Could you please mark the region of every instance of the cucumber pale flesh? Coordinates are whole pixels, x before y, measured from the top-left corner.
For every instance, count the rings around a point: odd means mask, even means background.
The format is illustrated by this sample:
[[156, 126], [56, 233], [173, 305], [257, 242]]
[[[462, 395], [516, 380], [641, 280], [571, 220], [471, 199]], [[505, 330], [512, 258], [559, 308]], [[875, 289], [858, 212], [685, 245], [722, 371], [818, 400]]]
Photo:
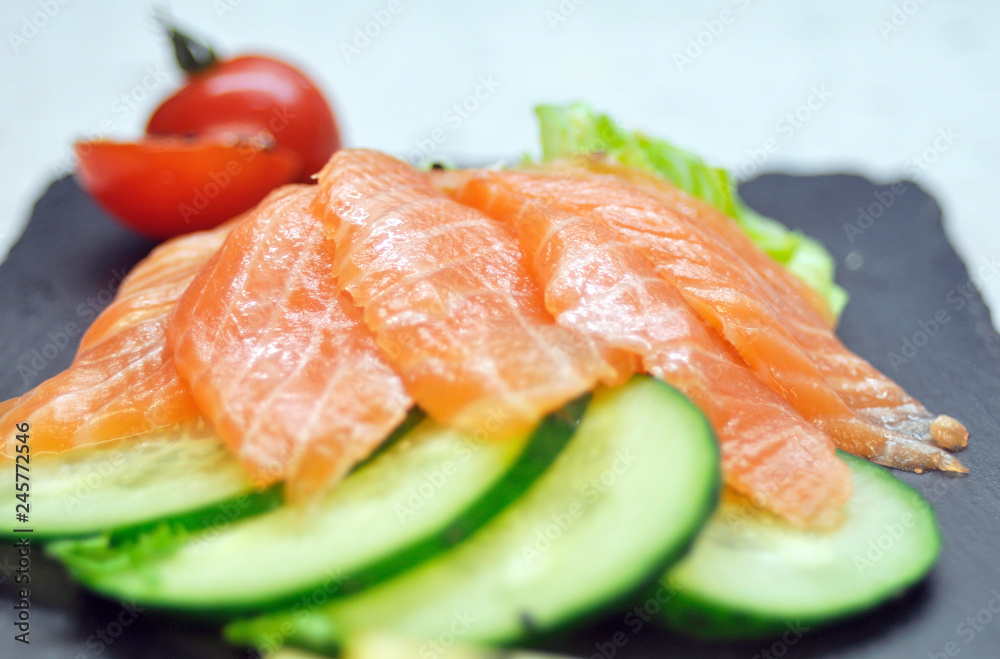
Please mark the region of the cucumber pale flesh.
[[[34, 456], [31, 462], [31, 524], [35, 537], [79, 536], [136, 525], [226, 503], [229, 508], [246, 508], [255, 489], [238, 462], [215, 435], [205, 430], [196, 431], [165, 429], [147, 434], [71, 450], [61, 454]], [[15, 492], [13, 466], [0, 470], [0, 490], [13, 499]]]
[[665, 581], [672, 595], [664, 611], [669, 626], [684, 633], [707, 638], [756, 638], [780, 635], [793, 627], [798, 632], [873, 607], [918, 582], [933, 565], [942, 542], [930, 504], [916, 491], [890, 474], [887, 469], [841, 452], [838, 453], [851, 469], [854, 490], [841, 525], [832, 531], [804, 531], [758, 511], [745, 502], [725, 500], [697, 539], [689, 554], [667, 572]]
[[[434, 639], [421, 640], [391, 635], [369, 633], [351, 637], [344, 645], [340, 655], [341, 659], [414, 659], [424, 657], [433, 657], [437, 659], [569, 659], [571, 658], [542, 653], [507, 649], [503, 650], [447, 643]], [[297, 650], [286, 649], [289, 653], [287, 657], [281, 656], [280, 651], [267, 659], [320, 659], [319, 655], [296, 655]]]
[[717, 447], [711, 429], [699, 411], [679, 393], [661, 382], [640, 376], [622, 387], [597, 391], [576, 433], [546, 472], [517, 501], [466, 541], [405, 573], [365, 591], [318, 608], [280, 613], [230, 625], [227, 629], [229, 639], [271, 649], [285, 642], [324, 651], [334, 648], [354, 632], [375, 629], [431, 639], [460, 627], [464, 643], [506, 642], [581, 620], [587, 615], [622, 603], [653, 580], [685, 548], [714, 507], [719, 483]]

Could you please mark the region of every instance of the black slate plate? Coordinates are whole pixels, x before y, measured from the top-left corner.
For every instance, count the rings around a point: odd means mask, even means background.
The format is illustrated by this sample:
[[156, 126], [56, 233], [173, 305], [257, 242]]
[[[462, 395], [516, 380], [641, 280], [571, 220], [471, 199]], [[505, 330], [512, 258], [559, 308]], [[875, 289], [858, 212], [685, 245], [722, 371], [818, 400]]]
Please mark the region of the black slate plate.
[[[934, 502], [946, 542], [941, 560], [928, 579], [903, 597], [861, 617], [800, 637], [791, 631], [782, 642], [746, 644], [708, 644], [687, 640], [623, 614], [590, 624], [586, 629], [546, 641], [544, 648], [595, 658], [682, 657], [686, 658], [843, 657], [893, 659], [1000, 656], [1000, 382], [1000, 341], [974, 283], [996, 275], [995, 263], [974, 264], [973, 280], [944, 237], [938, 205], [914, 184], [882, 189], [857, 176], [794, 177], [768, 174], [742, 186], [741, 193], [751, 206], [819, 238], [834, 254], [839, 264], [838, 279], [852, 294], [838, 331], [846, 344], [886, 372], [934, 410], [950, 414], [964, 421], [973, 433], [970, 447], [960, 456], [973, 472], [967, 477], [901, 474]], [[122, 275], [153, 246], [104, 218], [69, 178], [55, 182], [37, 204], [26, 232], [0, 269], [0, 400], [17, 395], [64, 368], [94, 310], [107, 303]], [[245, 658], [246, 652], [224, 646], [213, 628], [201, 628], [90, 595], [75, 586], [36, 544], [31, 553], [31, 646], [15, 642], [13, 620], [17, 555], [9, 545], [0, 548], [0, 657]], [[858, 222], [860, 207], [869, 210], [871, 221]], [[849, 235], [845, 222], [864, 231]], [[0, 520], [14, 514], [0, 511]]]

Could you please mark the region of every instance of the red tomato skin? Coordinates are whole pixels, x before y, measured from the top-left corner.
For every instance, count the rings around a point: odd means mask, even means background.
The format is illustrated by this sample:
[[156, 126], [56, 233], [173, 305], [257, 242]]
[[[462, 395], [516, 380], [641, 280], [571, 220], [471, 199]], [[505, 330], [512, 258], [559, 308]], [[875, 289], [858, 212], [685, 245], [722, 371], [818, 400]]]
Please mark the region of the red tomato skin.
[[267, 57], [248, 55], [216, 63], [205, 71], [189, 75], [187, 84], [162, 103], [149, 120], [146, 131], [151, 135], [201, 135], [222, 140], [231, 139], [238, 135], [250, 136], [263, 131], [272, 134], [277, 145], [295, 151], [301, 157], [301, 171], [296, 174], [296, 181], [307, 182], [312, 174], [320, 170], [335, 150], [340, 148], [339, 132], [332, 110], [320, 90], [302, 72], [287, 64]]
[[260, 149], [245, 145], [235, 146], [220, 144], [213, 140], [187, 140], [173, 137], [161, 138], [151, 137], [137, 143], [120, 143], [107, 141], [83, 142], [75, 144], [78, 161], [76, 177], [81, 186], [110, 214], [135, 231], [159, 240], [189, 232], [211, 228], [254, 206], [275, 187], [293, 180], [302, 165], [297, 155], [286, 149]]

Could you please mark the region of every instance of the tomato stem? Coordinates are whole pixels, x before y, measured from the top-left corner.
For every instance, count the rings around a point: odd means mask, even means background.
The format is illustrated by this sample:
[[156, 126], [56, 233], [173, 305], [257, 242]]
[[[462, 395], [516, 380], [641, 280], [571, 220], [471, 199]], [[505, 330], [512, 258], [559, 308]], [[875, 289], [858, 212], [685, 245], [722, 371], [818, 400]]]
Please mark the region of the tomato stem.
[[181, 69], [190, 74], [201, 72], [213, 66], [217, 61], [217, 57], [211, 47], [198, 41], [181, 31], [171, 23], [168, 17], [160, 13], [155, 17], [169, 37], [174, 47], [176, 60]]

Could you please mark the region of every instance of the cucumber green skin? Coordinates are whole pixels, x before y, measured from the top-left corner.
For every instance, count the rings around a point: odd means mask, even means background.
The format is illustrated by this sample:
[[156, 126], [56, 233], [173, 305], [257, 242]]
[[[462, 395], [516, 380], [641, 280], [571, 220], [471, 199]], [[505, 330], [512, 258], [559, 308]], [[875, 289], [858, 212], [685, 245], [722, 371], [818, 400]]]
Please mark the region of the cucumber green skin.
[[[712, 430], [702, 413], [677, 391], [658, 381], [640, 376], [621, 388], [598, 390], [576, 434], [550, 468], [510, 507], [460, 545], [372, 589], [318, 608], [283, 612], [230, 624], [225, 631], [232, 642], [250, 644], [266, 650], [283, 643], [331, 652], [356, 632], [370, 630], [403, 634], [418, 638], [434, 638], [448, 630], [456, 612], [468, 609], [477, 622], [461, 633], [462, 643], [503, 644], [577, 625], [604, 611], [624, 607], [656, 582], [662, 571], [680, 555], [714, 509], [720, 484], [718, 448]], [[622, 476], [620, 491], [610, 486], [588, 513], [586, 509], [540, 557], [538, 567], [530, 567], [525, 549], [550, 528], [550, 516], [577, 500], [597, 475], [603, 478], [620, 455], [637, 450], [633, 476]]]
[[275, 510], [283, 504], [283, 496], [279, 485], [260, 492], [252, 492], [180, 514], [161, 519], [155, 519], [82, 537], [63, 537], [49, 540], [44, 549], [48, 555], [62, 562], [81, 581], [93, 570], [103, 570], [127, 567], [136, 556], [154, 556], [169, 552], [184, 542], [186, 538], [207, 528], [220, 527]]
[[[899, 512], [910, 513], [913, 521], [898, 539], [892, 536], [892, 544], [880, 560], [868, 560], [869, 543], [880, 539], [866, 536], [858, 539], [853, 555], [839, 554], [830, 561], [838, 565], [828, 569], [827, 580], [849, 584], [843, 570], [856, 570], [859, 575], [870, 574], [868, 578], [835, 597], [830, 595], [835, 586], [816, 596], [822, 585], [822, 575], [815, 581], [799, 572], [799, 566], [777, 565], [753, 570], [744, 565], [742, 573], [752, 582], [761, 573], [773, 577], [769, 584], [767, 578], [759, 579], [752, 596], [741, 598], [737, 589], [729, 587], [725, 594], [711, 584], [723, 570], [725, 552], [710, 557], [696, 541], [690, 555], [669, 570], [663, 578], [671, 598], [661, 611], [668, 626], [684, 634], [708, 640], [753, 640], [777, 637], [788, 632], [798, 633], [834, 622], [872, 608], [898, 595], [921, 580], [933, 565], [939, 552], [942, 540], [931, 506], [916, 490], [892, 476], [888, 469], [839, 451], [838, 455], [851, 468], [856, 495], [847, 503], [845, 525], [851, 525], [851, 515], [877, 516], [892, 508], [895, 512], [876, 523], [893, 525], [900, 520]], [[774, 588], [779, 581], [802, 592], [798, 602], [774, 602]], [[724, 525], [725, 504], [705, 528], [706, 537]], [[806, 533], [786, 526], [784, 537], [802, 539]], [[823, 532], [815, 532], [814, 547], [824, 544]], [[862, 488], [866, 489], [863, 501], [857, 492]], [[733, 532], [724, 532], [724, 537], [734, 538]], [[796, 574], [809, 583], [796, 582]]]
[[[211, 518], [201, 534], [197, 524], [184, 525], [184, 518], [134, 532], [77, 541], [63, 541], [50, 546], [49, 552], [64, 563], [74, 577], [95, 591], [113, 597], [130, 599], [149, 607], [169, 609], [222, 620], [278, 607], [300, 605], [314, 593], [321, 593], [323, 599], [340, 597], [375, 584], [452, 546], [494, 516], [525, 490], [555, 457], [571, 436], [585, 405], [585, 398], [546, 418], [528, 439], [519, 439], [521, 449], [503, 448], [511, 464], [504, 472], [485, 473], [477, 483], [486, 489], [472, 495], [470, 504], [444, 523], [418, 530], [414, 540], [404, 545], [390, 544], [390, 553], [375, 554], [367, 564], [350, 564], [349, 576], [330, 582], [332, 569], [341, 570], [336, 554], [318, 571], [297, 574], [297, 581], [286, 588], [262, 587], [249, 596], [244, 587], [255, 572], [265, 568], [260, 564], [267, 553], [268, 539], [265, 535], [242, 557], [238, 548], [225, 560], [248, 563], [232, 592], [225, 591], [225, 582], [212, 584], [213, 591], [180, 592], [159, 589], [156, 584], [176, 579], [176, 566], [169, 563], [170, 557], [188, 543], [194, 548], [240, 531], [240, 524], [212, 523]], [[353, 473], [360, 474], [371, 468], [375, 473], [366, 475], [370, 482], [392, 477], [395, 461], [385, 448]], [[309, 539], [297, 547], [312, 554], [322, 550], [322, 536]], [[397, 456], [409, 453], [405, 431], [394, 440]], [[281, 552], [276, 560], [296, 562], [295, 556]], [[306, 515], [324, 515], [323, 505]], [[252, 525], [264, 518], [246, 519]], [[350, 529], [351, 533], [364, 533], [363, 529]], [[218, 555], [210, 553], [208, 558], [218, 560]]]

